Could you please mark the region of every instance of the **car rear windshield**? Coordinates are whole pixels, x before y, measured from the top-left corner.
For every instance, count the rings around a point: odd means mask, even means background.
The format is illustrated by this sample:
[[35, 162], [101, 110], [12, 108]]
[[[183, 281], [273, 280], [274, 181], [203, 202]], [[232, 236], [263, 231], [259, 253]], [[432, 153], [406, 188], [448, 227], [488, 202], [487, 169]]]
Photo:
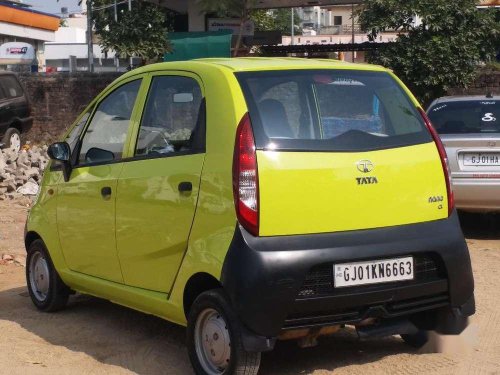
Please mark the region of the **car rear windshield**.
[[419, 113], [402, 88], [387, 72], [368, 72], [352, 70], [290, 70], [286, 71], [239, 72], [237, 76], [244, 94], [253, 126], [257, 149], [319, 151], [362, 151], [398, 147], [430, 142], [431, 138]]
[[441, 134], [487, 133], [500, 133], [500, 101], [484, 99], [486, 100], [462, 101], [444, 102], [435, 104], [429, 109], [428, 114], [430, 119], [437, 131]]

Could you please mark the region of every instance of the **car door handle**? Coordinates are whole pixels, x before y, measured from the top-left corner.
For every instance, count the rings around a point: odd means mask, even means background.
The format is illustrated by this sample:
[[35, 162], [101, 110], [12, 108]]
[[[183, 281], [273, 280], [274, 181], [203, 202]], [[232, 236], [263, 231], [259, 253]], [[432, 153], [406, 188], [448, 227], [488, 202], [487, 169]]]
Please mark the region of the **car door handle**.
[[183, 193], [184, 192], [188, 192], [192, 191], [193, 187], [191, 182], [187, 182], [185, 181], [180, 183], [179, 182], [178, 188], [179, 192]]
[[104, 199], [109, 199], [112, 193], [112, 191], [111, 187], [103, 187], [101, 190], [101, 194]]

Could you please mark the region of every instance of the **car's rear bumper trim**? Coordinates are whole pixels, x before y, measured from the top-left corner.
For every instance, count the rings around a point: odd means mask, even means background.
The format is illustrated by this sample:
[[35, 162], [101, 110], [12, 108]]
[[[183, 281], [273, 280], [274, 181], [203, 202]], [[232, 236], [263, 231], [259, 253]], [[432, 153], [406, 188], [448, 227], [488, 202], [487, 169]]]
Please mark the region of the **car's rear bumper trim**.
[[[325, 315], [350, 315], [341, 319], [331, 320], [327, 323], [359, 321], [367, 309], [386, 311], [385, 317], [405, 316], [420, 311], [439, 308], [445, 305], [450, 309], [462, 307], [473, 295], [474, 284], [468, 250], [455, 211], [448, 219], [401, 226], [349, 232], [275, 237], [253, 237], [238, 224], [222, 270], [221, 281], [244, 325], [253, 332], [264, 337], [276, 337], [282, 329], [288, 325], [287, 320]], [[332, 287], [328, 293], [323, 292], [312, 296], [298, 296], [311, 269], [317, 265], [405, 256], [419, 257], [431, 253], [441, 264], [441, 273], [411, 282], [389, 283], [371, 286], [336, 289]], [[435, 298], [445, 296], [446, 300], [432, 302]]]

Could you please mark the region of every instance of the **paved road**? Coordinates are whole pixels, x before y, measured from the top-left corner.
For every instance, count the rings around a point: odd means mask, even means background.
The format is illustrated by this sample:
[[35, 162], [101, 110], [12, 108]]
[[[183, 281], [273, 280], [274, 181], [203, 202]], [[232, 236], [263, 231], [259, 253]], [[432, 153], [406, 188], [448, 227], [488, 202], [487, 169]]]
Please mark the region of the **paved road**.
[[[190, 367], [184, 345], [184, 329], [154, 317], [139, 313], [98, 299], [82, 296], [74, 297], [67, 310], [56, 314], [44, 314], [36, 311], [29, 300], [24, 283], [24, 268], [14, 265], [0, 266], [0, 374], [130, 374], [191, 374]], [[471, 251], [476, 282], [476, 297], [478, 310], [472, 326], [477, 338], [469, 355], [462, 351], [449, 353], [449, 345], [445, 353], [422, 354], [410, 349], [397, 337], [360, 341], [352, 331], [346, 330], [337, 336], [321, 340], [318, 348], [300, 349], [292, 342], [278, 343], [274, 352], [263, 354], [260, 374], [408, 374], [500, 374], [500, 218], [468, 216], [465, 220], [464, 228]], [[12, 225], [18, 221], [7, 218], [2, 210], [2, 219]], [[0, 253], [4, 250], [0, 238]]]

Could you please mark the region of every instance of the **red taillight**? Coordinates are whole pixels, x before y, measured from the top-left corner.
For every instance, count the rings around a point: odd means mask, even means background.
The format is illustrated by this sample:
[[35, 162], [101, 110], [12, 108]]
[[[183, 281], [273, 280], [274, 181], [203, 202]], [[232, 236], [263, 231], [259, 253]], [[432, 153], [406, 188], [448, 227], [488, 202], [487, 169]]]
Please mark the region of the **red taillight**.
[[233, 191], [237, 217], [240, 224], [252, 234], [256, 236], [259, 234], [259, 199], [258, 176], [257, 161], [255, 143], [249, 115], [246, 113], [241, 120], [237, 128], [233, 162]]
[[419, 111], [428, 129], [431, 134], [436, 145], [440, 156], [443, 169], [446, 181], [448, 204], [448, 216], [452, 213], [454, 206], [454, 197], [451, 182], [451, 174], [450, 170], [447, 156], [446, 151], [438, 134], [425, 112], [419, 107]]

